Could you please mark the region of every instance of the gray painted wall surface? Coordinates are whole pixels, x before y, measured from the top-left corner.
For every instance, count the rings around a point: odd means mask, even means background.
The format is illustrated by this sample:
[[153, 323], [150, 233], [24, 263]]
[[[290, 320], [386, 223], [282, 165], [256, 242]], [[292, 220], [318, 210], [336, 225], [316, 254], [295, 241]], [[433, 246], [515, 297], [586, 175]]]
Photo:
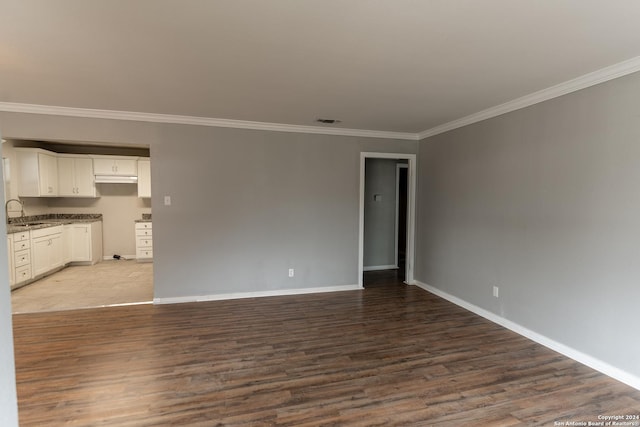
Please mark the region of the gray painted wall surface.
[[[640, 286], [640, 74], [636, 73], [568, 95], [424, 140], [419, 145], [419, 164], [416, 279], [442, 290], [634, 375], [640, 378], [640, 343], [638, 339]], [[500, 299], [492, 298], [493, 284], [500, 286]]]
[[[153, 198], [159, 202], [164, 195], [171, 195], [173, 207], [154, 206], [154, 243], [172, 250], [154, 254], [156, 282], [156, 297], [171, 297], [357, 284], [359, 172], [359, 154], [363, 149], [359, 138], [223, 129], [170, 127], [162, 142], [152, 147]], [[287, 278], [288, 268], [295, 268], [295, 278]], [[180, 254], [180, 265], [176, 266], [176, 254]], [[369, 140], [366, 150], [374, 148]], [[385, 148], [390, 141], [380, 141]]]
[[[151, 150], [154, 236], [154, 277], [155, 297], [162, 298], [357, 284], [359, 171], [360, 151], [417, 153], [417, 142], [379, 139], [245, 130], [8, 113], [0, 113], [0, 126], [7, 138], [42, 140], [54, 140], [149, 145]], [[163, 206], [163, 195], [172, 196], [172, 206]], [[287, 278], [287, 268], [295, 268], [295, 278]]]
[[[0, 425], [10, 427], [18, 426], [17, 398], [15, 378], [14, 353], [11, 308], [11, 303], [9, 282], [7, 244], [5, 237], [0, 245], [0, 347], [2, 350], [0, 352]], [[4, 210], [0, 214], [0, 235], [6, 236], [6, 218]], [[0, 199], [4, 200], [4, 189], [0, 185]], [[0, 161], [0, 176], [2, 176], [2, 164]]]
[[[395, 250], [396, 242], [395, 238], [396, 204], [396, 165], [398, 161], [394, 159], [388, 159], [366, 158], [365, 163], [364, 245], [364, 267], [387, 266], [396, 265]], [[374, 201], [374, 195], [382, 195], [382, 200]]]

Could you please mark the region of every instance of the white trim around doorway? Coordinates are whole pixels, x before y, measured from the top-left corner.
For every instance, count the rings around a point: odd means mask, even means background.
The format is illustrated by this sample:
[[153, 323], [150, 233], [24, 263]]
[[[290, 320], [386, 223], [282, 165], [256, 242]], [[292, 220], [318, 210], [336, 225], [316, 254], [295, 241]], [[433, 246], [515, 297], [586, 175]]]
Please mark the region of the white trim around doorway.
[[363, 288], [364, 256], [364, 207], [365, 185], [365, 163], [367, 158], [404, 159], [408, 160], [407, 197], [407, 247], [406, 260], [405, 283], [410, 284], [414, 284], [413, 271], [415, 247], [415, 210], [416, 188], [416, 154], [361, 152], [360, 161], [360, 186], [359, 209], [359, 242], [358, 265], [358, 283], [359, 287]]

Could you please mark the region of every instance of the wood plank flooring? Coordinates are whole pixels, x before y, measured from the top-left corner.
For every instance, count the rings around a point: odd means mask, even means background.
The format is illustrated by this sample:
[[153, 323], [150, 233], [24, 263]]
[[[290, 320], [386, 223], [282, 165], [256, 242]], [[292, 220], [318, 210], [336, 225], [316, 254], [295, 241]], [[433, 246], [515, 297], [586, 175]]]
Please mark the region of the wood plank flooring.
[[554, 421], [598, 421], [598, 415], [640, 414], [640, 392], [613, 380], [415, 287], [392, 284], [358, 291], [156, 306], [147, 305], [14, 315], [15, 343], [20, 420], [22, 426], [245, 426], [318, 426], [322, 425], [397, 426], [487, 426], [554, 425]]

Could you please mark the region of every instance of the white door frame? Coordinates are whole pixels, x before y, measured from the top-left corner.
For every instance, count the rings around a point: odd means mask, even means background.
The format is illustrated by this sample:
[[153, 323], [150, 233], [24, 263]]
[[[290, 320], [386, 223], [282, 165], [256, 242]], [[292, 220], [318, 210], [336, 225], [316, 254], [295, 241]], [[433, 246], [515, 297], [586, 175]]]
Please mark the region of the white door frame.
[[405, 283], [410, 284], [414, 283], [413, 272], [415, 245], [415, 213], [416, 179], [416, 154], [360, 152], [360, 183], [359, 218], [359, 243], [358, 266], [358, 286], [363, 289], [364, 231], [364, 208], [365, 186], [365, 163], [367, 158], [400, 159], [405, 159], [408, 161], [407, 194], [407, 241], [406, 262]]

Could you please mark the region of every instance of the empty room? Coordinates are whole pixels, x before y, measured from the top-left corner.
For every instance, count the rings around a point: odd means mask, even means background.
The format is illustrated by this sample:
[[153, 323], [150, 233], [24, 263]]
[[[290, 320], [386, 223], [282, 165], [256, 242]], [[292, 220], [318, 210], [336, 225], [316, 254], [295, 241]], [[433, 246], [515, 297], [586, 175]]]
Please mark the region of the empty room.
[[[334, 1], [0, 0], [0, 128], [4, 203], [0, 268], [0, 426], [318, 426], [322, 425], [527, 426], [613, 425], [640, 426], [640, 343], [639, 339], [640, 262], [640, 5], [637, 1], [515, 0], [451, 1], [373, 0]], [[46, 293], [29, 293], [39, 312], [11, 310], [18, 297], [39, 286]], [[117, 300], [98, 298], [97, 276], [109, 292], [117, 281]], [[82, 292], [61, 296], [63, 286], [82, 286]], [[81, 267], [95, 273], [59, 277]], [[75, 298], [98, 303], [66, 304]]]

